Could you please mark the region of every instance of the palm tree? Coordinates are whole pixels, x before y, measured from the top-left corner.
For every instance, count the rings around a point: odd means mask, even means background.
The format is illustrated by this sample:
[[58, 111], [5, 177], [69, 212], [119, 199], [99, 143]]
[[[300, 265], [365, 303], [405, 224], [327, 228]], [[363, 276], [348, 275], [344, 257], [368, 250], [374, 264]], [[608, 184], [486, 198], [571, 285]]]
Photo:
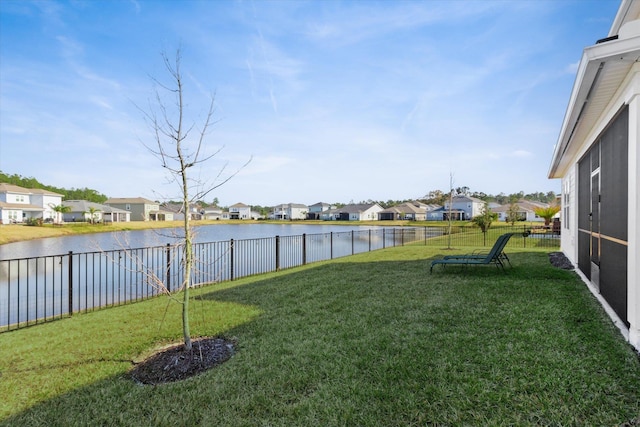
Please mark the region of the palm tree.
[[89, 213], [90, 217], [90, 223], [94, 223], [96, 218], [96, 214], [99, 212], [101, 212], [100, 210], [92, 206], [90, 206], [87, 213]]
[[534, 209], [535, 214], [541, 218], [545, 219], [545, 226], [548, 226], [550, 224], [551, 220], [560, 210], [560, 206], [552, 205], [548, 207], [542, 207]]
[[58, 224], [62, 224], [62, 215], [71, 211], [71, 207], [70, 206], [66, 206], [61, 204], [62, 205], [56, 205], [54, 206], [50, 205], [52, 208], [55, 213], [56, 211], [56, 219]]

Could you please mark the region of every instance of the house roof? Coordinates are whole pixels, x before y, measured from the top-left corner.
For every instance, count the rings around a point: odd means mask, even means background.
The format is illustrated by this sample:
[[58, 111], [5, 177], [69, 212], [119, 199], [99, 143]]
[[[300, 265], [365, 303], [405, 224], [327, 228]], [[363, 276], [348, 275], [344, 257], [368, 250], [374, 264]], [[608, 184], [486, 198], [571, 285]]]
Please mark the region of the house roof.
[[7, 183], [0, 183], [0, 192], [4, 193], [23, 194], [34, 194], [51, 195], [58, 196], [62, 197], [64, 195], [43, 189], [29, 189], [19, 186]]
[[27, 211], [44, 211], [44, 208], [32, 204], [18, 203], [14, 203], [0, 202], [0, 209], [7, 209]]
[[113, 207], [100, 204], [84, 200], [69, 200], [61, 202], [64, 206], [68, 206], [71, 208], [71, 212], [90, 212], [91, 207], [97, 211], [95, 212], [112, 213], [117, 212], [124, 213], [128, 213], [129, 211], [124, 210]]
[[47, 190], [38, 188], [28, 190], [33, 194], [37, 194], [54, 196], [58, 196], [63, 197], [64, 195]]
[[145, 198], [139, 197], [135, 197], [137, 198], [110, 198], [108, 199], [103, 203], [108, 204], [123, 204], [127, 203], [132, 204], [158, 204], [158, 203]]
[[27, 189], [16, 185], [5, 183], [0, 183], [0, 192], [7, 193], [22, 193], [27, 194], [31, 192]]
[[483, 200], [469, 196], [462, 195], [458, 195], [451, 198], [453, 199], [453, 203], [460, 202], [467, 202], [480, 203], [484, 204], [485, 203]]
[[223, 210], [221, 208], [213, 206], [209, 206], [209, 207], [204, 208], [204, 212], [207, 213], [222, 213]]
[[344, 207], [322, 212], [323, 214], [330, 213], [361, 213], [366, 211], [375, 206], [381, 207], [376, 203], [372, 204], [355, 204], [345, 205]]
[[230, 207], [239, 208], [249, 208], [251, 207], [245, 204], [240, 202], [235, 204], [230, 206]]
[[639, 73], [640, 67], [637, 62], [640, 57], [640, 0], [623, 0], [607, 37], [584, 49], [578, 68], [574, 84], [559, 136], [555, 146], [551, 164], [548, 174], [549, 178], [559, 178], [563, 176], [585, 141], [593, 140], [602, 129], [595, 127], [601, 120], [602, 114], [611, 109], [610, 103], [634, 66]]
[[405, 202], [405, 203], [385, 209], [379, 213], [404, 213], [425, 214], [427, 209], [426, 205], [419, 204], [417, 205], [412, 202]]

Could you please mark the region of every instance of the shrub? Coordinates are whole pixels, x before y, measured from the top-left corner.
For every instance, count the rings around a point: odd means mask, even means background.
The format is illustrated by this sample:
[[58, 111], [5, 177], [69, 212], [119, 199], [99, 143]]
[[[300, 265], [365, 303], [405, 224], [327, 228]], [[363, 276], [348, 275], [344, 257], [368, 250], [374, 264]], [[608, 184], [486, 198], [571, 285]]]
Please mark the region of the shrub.
[[25, 222], [25, 225], [30, 226], [42, 226], [43, 224], [43, 219], [41, 218], [27, 218]]

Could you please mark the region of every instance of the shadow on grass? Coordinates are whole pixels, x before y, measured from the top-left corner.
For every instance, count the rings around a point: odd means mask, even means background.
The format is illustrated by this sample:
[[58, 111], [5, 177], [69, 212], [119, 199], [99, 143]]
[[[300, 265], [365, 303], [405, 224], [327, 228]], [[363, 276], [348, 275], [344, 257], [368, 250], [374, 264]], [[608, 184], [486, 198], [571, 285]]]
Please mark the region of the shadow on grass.
[[259, 317], [223, 332], [238, 339], [238, 352], [228, 363], [184, 382], [141, 388], [120, 374], [52, 398], [3, 421], [7, 425], [405, 425], [447, 424], [492, 425], [515, 424], [620, 425], [640, 412], [640, 363], [574, 273], [557, 269], [548, 264], [547, 253], [525, 252], [510, 254], [514, 267], [503, 273], [493, 268], [477, 268], [428, 274], [430, 259], [420, 258], [420, 247], [381, 254], [375, 263], [356, 257], [261, 277], [242, 279], [237, 286], [219, 290], [203, 290], [198, 299], [260, 308]]

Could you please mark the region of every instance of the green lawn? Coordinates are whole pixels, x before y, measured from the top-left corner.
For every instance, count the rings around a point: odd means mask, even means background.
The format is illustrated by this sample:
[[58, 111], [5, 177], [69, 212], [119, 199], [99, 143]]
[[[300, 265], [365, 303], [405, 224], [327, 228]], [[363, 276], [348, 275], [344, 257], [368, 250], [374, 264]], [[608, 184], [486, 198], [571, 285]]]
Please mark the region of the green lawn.
[[197, 377], [182, 382], [157, 386], [138, 386], [125, 376], [132, 365], [155, 347], [180, 339], [179, 305], [162, 298], [82, 315], [0, 335], [0, 424], [25, 426], [80, 425], [181, 426], [234, 425], [374, 426], [447, 425], [619, 425], [640, 417], [640, 360], [609, 320], [576, 274], [551, 267], [545, 251], [525, 249], [508, 250], [514, 267], [503, 273], [493, 267], [436, 269], [429, 275], [429, 259], [449, 252], [435, 247], [407, 246], [378, 251], [196, 290], [192, 310], [192, 333], [200, 336], [220, 334], [238, 341], [238, 352], [230, 361]]

